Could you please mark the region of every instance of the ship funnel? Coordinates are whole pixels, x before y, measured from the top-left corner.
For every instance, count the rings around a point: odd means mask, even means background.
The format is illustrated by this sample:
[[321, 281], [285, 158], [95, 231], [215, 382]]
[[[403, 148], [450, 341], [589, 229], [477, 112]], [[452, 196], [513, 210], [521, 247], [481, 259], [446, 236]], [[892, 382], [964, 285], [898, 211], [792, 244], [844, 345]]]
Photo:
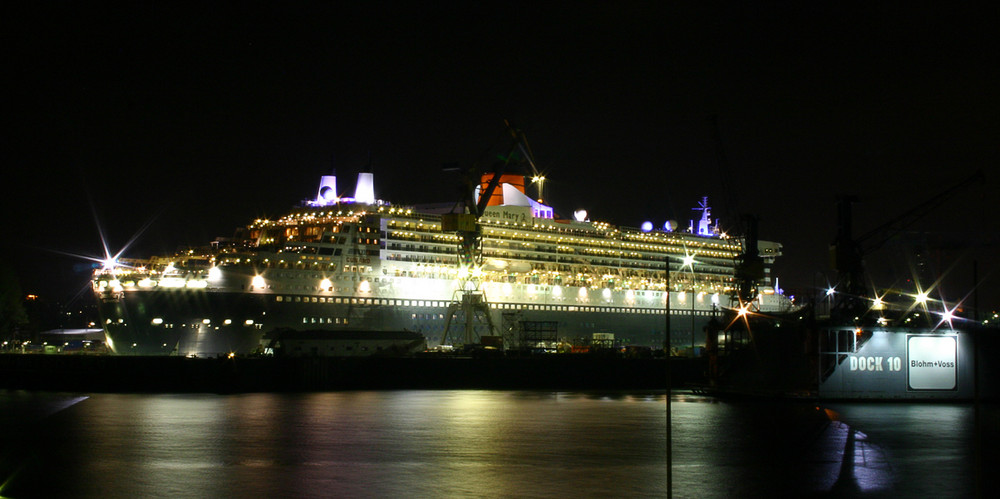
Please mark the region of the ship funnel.
[[359, 173], [355, 194], [355, 201], [360, 203], [373, 204], [375, 203], [373, 173]]
[[[525, 192], [524, 187], [524, 175], [504, 174], [501, 175], [498, 187], [492, 194], [488, 202], [488, 206], [496, 206], [508, 204], [513, 204], [519, 196], [510, 190], [512, 189], [523, 196]], [[480, 193], [485, 191], [493, 177], [493, 173], [486, 173], [481, 176], [480, 189]], [[506, 188], [505, 185], [511, 185], [511, 189]], [[476, 196], [478, 201], [478, 192]]]
[[336, 176], [332, 175], [325, 175], [321, 177], [321, 181], [316, 201], [316, 204], [324, 205], [336, 203], [338, 200], [336, 181]]

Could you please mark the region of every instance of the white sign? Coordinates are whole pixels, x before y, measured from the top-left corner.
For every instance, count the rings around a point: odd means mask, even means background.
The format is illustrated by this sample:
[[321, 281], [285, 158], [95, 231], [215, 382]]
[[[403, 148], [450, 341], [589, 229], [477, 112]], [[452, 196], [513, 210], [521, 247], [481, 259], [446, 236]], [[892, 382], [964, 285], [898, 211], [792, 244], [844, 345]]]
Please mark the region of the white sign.
[[907, 367], [909, 390], [957, 390], [957, 336], [922, 336], [914, 335], [907, 338]]

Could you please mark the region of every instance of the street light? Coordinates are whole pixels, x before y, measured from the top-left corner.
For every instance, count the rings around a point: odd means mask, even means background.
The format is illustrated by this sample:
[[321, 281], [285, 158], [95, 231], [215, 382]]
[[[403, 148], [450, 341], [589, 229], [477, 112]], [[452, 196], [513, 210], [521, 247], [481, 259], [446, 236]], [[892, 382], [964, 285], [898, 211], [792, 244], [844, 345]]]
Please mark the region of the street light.
[[691, 334], [691, 340], [692, 356], [694, 356], [695, 342], [696, 333], [695, 329], [695, 303], [697, 296], [693, 288], [691, 291], [691, 325], [692, 329]]
[[695, 262], [694, 255], [692, 254], [686, 254], [682, 262], [682, 268], [686, 266], [693, 272], [693, 265]]
[[685, 256], [683, 259], [681, 269], [688, 267], [690, 273], [692, 274], [691, 281], [692, 286], [689, 290], [692, 297], [691, 300], [691, 341], [692, 357], [694, 354], [696, 332], [695, 331], [695, 290], [693, 287], [694, 279], [693, 270], [693, 266], [695, 262], [695, 258], [694, 254], [690, 254], [685, 251]]

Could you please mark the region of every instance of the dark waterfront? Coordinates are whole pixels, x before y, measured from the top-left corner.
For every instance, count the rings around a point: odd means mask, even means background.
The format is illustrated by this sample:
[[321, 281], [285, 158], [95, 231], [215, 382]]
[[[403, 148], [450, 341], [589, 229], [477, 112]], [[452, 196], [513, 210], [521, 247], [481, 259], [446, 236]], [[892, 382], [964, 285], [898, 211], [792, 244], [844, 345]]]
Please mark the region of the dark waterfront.
[[[666, 410], [663, 392], [448, 391], [357, 391], [304, 394], [103, 394], [87, 395], [15, 391], [0, 392], [0, 421], [3, 425], [0, 497], [331, 497], [335, 496], [442, 497], [666, 496]], [[802, 403], [731, 401], [676, 393], [672, 396], [674, 497], [743, 497], [779, 494], [890, 497], [932, 494], [937, 497], [969, 497], [975, 492], [973, 406], [969, 404], [829, 404], [822, 407]], [[985, 469], [991, 470], [997, 459], [998, 409], [993, 404], [983, 411]], [[994, 473], [984, 473], [984, 491], [999, 485]]]

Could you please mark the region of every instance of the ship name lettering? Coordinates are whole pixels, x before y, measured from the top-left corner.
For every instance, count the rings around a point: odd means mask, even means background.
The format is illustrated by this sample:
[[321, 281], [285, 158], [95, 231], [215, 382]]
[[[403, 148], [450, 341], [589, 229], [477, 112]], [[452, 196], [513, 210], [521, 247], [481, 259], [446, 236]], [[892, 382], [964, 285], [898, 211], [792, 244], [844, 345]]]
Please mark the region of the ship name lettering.
[[528, 223], [528, 218], [525, 213], [517, 213], [501, 210], [495, 211], [495, 212], [491, 210], [489, 213], [490, 216], [498, 216], [501, 218], [512, 221], [516, 223]]

